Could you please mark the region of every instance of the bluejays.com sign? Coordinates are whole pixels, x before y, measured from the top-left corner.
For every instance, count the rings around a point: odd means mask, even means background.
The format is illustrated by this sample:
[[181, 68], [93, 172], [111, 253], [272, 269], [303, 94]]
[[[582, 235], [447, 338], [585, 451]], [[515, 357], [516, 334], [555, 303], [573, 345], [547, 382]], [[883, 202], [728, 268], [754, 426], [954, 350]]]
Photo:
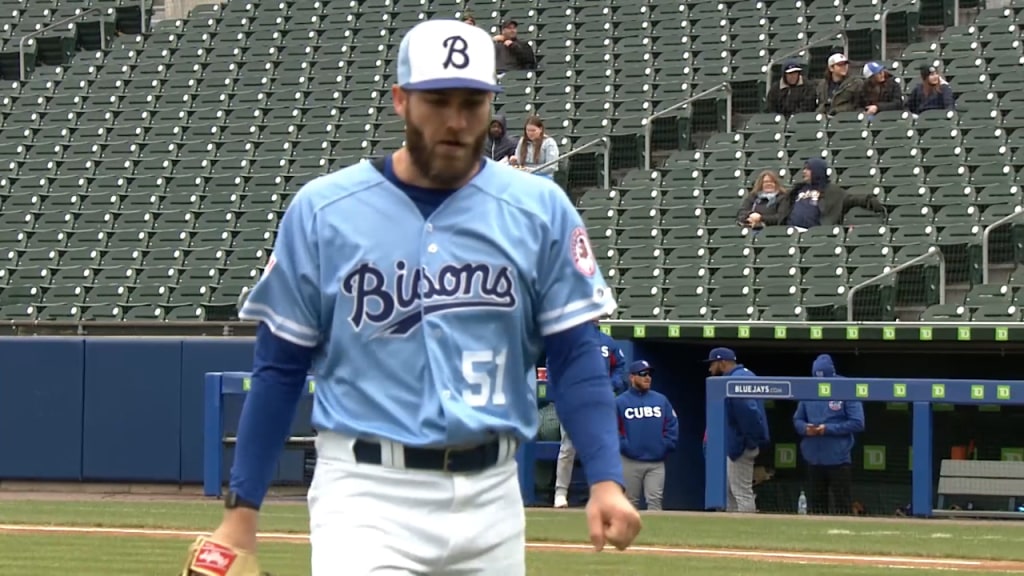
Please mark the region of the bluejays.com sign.
[[785, 381], [776, 381], [747, 380], [743, 381], [728, 381], [726, 385], [727, 389], [726, 396], [731, 397], [754, 398], [783, 398], [792, 398], [791, 382]]

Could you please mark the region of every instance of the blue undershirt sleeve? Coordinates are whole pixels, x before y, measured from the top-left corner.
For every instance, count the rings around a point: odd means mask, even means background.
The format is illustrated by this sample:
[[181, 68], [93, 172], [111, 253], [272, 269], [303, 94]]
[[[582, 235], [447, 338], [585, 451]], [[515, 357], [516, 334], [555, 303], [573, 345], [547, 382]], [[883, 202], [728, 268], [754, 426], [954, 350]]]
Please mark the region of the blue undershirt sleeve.
[[619, 446], [615, 398], [606, 364], [601, 354], [596, 329], [589, 321], [547, 336], [545, 342], [548, 360], [549, 382], [553, 384], [554, 400], [557, 414], [573, 443], [584, 469], [588, 485], [604, 481], [613, 481], [624, 487], [623, 472]]
[[315, 352], [315, 348], [301, 346], [274, 335], [265, 323], [261, 322], [257, 330], [250, 390], [245, 398], [238, 427], [234, 459], [230, 477], [230, 488], [246, 501], [261, 505], [271, 482], [286, 440], [289, 435], [296, 411]]

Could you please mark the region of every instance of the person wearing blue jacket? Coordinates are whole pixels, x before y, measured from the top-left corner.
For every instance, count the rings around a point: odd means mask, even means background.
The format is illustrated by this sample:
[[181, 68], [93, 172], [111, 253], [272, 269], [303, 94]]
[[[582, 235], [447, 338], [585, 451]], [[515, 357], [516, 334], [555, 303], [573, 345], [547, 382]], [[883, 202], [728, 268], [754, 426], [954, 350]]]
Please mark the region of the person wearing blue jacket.
[[[856, 401], [839, 401], [817, 400], [799, 402], [793, 418], [796, 431], [802, 438], [800, 445], [801, 454], [809, 467], [810, 496], [808, 509], [815, 514], [834, 514], [849, 515], [852, 511], [851, 482], [852, 470], [851, 453], [855, 443], [855, 434], [863, 431], [866, 426], [862, 402]], [[821, 354], [814, 360], [812, 371], [813, 376], [824, 378], [837, 377], [833, 360], [829, 354]], [[835, 506], [829, 506], [830, 492]]]
[[[727, 460], [727, 511], [734, 512], [753, 513], [757, 512], [753, 483], [754, 464], [762, 446], [768, 445], [770, 438], [766, 414], [763, 401], [749, 398], [728, 398], [726, 404], [727, 436], [726, 440]], [[757, 377], [754, 373], [737, 362], [737, 357], [734, 351], [728, 348], [719, 347], [711, 350], [707, 359], [709, 374], [714, 376]]]
[[[554, 508], [568, 508], [568, 492], [571, 481], [576, 455], [576, 451], [572, 441], [560, 424], [561, 440], [558, 456], [556, 462]], [[594, 326], [598, 333], [598, 340], [602, 356], [605, 360], [613, 389], [616, 395], [620, 394], [628, 385], [628, 379], [626, 373], [626, 358], [620, 346], [609, 336], [599, 330], [599, 321], [595, 321]]]
[[653, 370], [647, 361], [639, 360], [632, 363], [629, 370], [630, 388], [617, 397], [617, 407], [620, 438], [620, 451], [622, 456], [627, 496], [639, 510], [641, 494], [646, 501], [647, 510], [662, 510], [662, 497], [665, 480], [665, 458], [676, 449], [679, 431], [677, 415], [667, 398], [662, 394], [651, 389], [652, 374]]

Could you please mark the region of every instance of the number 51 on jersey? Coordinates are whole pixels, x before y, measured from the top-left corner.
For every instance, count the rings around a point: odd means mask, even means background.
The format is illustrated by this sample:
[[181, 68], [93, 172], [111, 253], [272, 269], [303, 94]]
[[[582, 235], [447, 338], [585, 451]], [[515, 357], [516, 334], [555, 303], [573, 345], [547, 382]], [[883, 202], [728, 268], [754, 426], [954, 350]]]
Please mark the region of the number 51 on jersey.
[[[504, 388], [507, 354], [507, 350], [503, 350], [496, 354], [492, 349], [482, 351], [467, 351], [463, 352], [461, 365], [463, 377], [471, 386], [463, 391], [463, 398], [471, 407], [496, 406], [505, 405], [507, 401]], [[490, 376], [493, 371], [494, 377]]]

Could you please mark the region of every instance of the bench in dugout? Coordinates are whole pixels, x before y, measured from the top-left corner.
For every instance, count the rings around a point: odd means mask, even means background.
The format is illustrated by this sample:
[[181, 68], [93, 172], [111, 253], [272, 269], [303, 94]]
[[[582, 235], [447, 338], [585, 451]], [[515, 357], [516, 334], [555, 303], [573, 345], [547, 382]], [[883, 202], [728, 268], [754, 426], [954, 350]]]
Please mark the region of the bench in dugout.
[[[308, 487], [311, 484], [316, 462], [315, 436], [291, 436], [286, 439], [285, 445], [286, 449], [302, 449], [304, 454], [303, 467], [303, 484]], [[233, 436], [225, 436], [222, 441], [223, 445], [228, 446], [234, 446], [237, 441], [237, 437]]]
[[[932, 512], [935, 517], [983, 517], [1024, 519], [1024, 512], [1019, 511], [1018, 506], [1024, 505], [1024, 462], [1009, 461], [953, 460], [946, 459], [941, 462], [940, 475], [937, 493], [937, 508]], [[983, 498], [988, 499], [1005, 499], [1008, 506], [1006, 510], [945, 509], [947, 502], [954, 497]]]

